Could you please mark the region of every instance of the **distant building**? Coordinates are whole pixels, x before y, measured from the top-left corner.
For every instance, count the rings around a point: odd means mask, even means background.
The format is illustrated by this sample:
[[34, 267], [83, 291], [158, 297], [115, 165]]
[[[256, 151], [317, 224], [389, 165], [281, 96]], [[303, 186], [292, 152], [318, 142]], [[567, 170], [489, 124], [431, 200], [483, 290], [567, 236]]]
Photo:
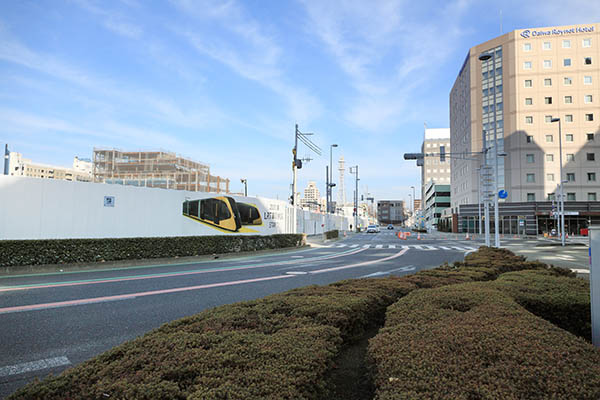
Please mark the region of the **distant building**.
[[129, 185], [147, 187], [154, 187], [178, 190], [224, 193], [229, 193], [229, 179], [211, 175], [209, 166], [183, 157], [171, 152], [161, 151], [124, 151], [113, 149], [102, 149], [94, 148], [93, 173], [94, 182]]
[[406, 218], [404, 211], [404, 207], [405, 205], [403, 200], [381, 200], [377, 202], [377, 217], [380, 224], [399, 224], [403, 223]]
[[422, 206], [422, 200], [420, 199], [415, 199], [414, 202], [414, 207], [415, 211], [420, 210], [421, 210]]
[[[425, 129], [422, 147], [422, 151], [425, 155], [421, 168], [421, 199], [425, 199], [425, 192], [428, 185], [433, 181], [435, 184], [450, 185], [451, 181], [451, 168], [450, 155], [443, 162], [438, 154], [442, 152], [442, 150], [449, 154], [451, 150], [450, 143], [450, 128], [443, 128], [439, 129]], [[426, 154], [436, 154], [429, 156]]]
[[426, 187], [425, 196], [425, 207], [423, 215], [425, 220], [425, 225], [426, 229], [437, 229], [438, 223], [442, 215], [443, 210], [450, 207], [450, 195], [451, 187], [449, 184], [445, 185], [439, 185], [432, 182]]
[[309, 181], [307, 186], [304, 190], [304, 197], [300, 201], [301, 207], [315, 211], [319, 211], [321, 207], [321, 199], [319, 191], [315, 181]]
[[92, 182], [92, 176], [90, 168], [91, 163], [85, 164], [84, 159], [75, 158], [72, 168], [39, 163], [23, 157], [22, 154], [15, 152], [9, 152], [9, 166], [8, 175], [30, 177], [44, 179], [54, 179], [71, 181]]

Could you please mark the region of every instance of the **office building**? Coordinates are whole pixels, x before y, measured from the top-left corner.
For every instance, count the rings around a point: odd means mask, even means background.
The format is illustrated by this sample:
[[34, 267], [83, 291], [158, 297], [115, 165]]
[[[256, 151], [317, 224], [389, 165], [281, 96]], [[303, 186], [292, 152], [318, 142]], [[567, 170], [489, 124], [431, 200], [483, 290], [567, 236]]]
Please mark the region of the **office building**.
[[[477, 225], [479, 199], [494, 198], [493, 182], [498, 175], [498, 189], [506, 190], [507, 198], [500, 200], [500, 230], [504, 233], [524, 232], [530, 234], [539, 234], [557, 226], [550, 215], [559, 184], [563, 179], [569, 217], [567, 223], [568, 231], [576, 233], [597, 215], [593, 210], [600, 194], [600, 106], [600, 46], [599, 23], [515, 30], [473, 47], [469, 50], [450, 94], [450, 142], [454, 153], [464, 156], [452, 158], [451, 200], [453, 213], [459, 218], [458, 230], [469, 230]], [[480, 169], [487, 164], [484, 175], [480, 181]], [[560, 118], [560, 131], [558, 122], [551, 122], [555, 118]], [[564, 173], [560, 176], [560, 158]]]
[[321, 198], [320, 193], [316, 184], [317, 183], [313, 181], [309, 181], [307, 186], [304, 190], [304, 197], [300, 201], [300, 206], [307, 209], [314, 211], [320, 211], [321, 207]]
[[404, 210], [405, 205], [403, 200], [381, 200], [377, 202], [377, 218], [380, 224], [401, 224], [405, 221], [406, 217]]
[[124, 151], [113, 149], [100, 149], [94, 148], [93, 171], [94, 182], [129, 185], [204, 192], [229, 193], [229, 179], [211, 175], [209, 166], [183, 157], [171, 152], [161, 151]]
[[425, 226], [427, 230], [437, 229], [439, 220], [441, 218], [443, 210], [450, 208], [450, 184], [437, 184], [433, 181], [430, 181], [425, 190], [425, 208], [423, 214], [425, 222]]
[[425, 193], [426, 189], [431, 182], [441, 184], [450, 185], [451, 179], [451, 165], [450, 158], [446, 156], [445, 160], [441, 160], [439, 154], [442, 153], [449, 153], [451, 148], [450, 137], [450, 128], [432, 129], [425, 128], [421, 152], [425, 155], [422, 163], [419, 163], [421, 167], [421, 199], [425, 199]]
[[90, 168], [91, 163], [75, 156], [72, 168], [35, 162], [30, 159], [24, 158], [21, 153], [13, 152], [9, 152], [8, 163], [8, 175], [30, 177], [44, 179], [54, 179], [71, 181], [88, 182], [92, 182], [92, 176]]

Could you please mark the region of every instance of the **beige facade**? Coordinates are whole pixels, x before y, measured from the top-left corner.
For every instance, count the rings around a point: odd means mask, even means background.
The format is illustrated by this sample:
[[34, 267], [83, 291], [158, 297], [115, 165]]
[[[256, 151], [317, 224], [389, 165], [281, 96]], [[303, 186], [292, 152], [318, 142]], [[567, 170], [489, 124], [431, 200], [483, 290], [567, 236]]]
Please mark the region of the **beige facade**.
[[313, 181], [309, 181], [307, 186], [304, 190], [304, 197], [300, 200], [301, 206], [314, 211], [319, 211], [321, 206], [321, 202], [320, 193], [316, 184], [317, 183]]
[[[559, 142], [562, 142], [563, 180], [569, 180], [565, 185], [567, 200], [584, 201], [600, 199], [600, 43], [599, 24], [582, 25], [516, 30], [471, 48], [450, 93], [450, 117], [451, 143], [454, 153], [463, 153], [465, 157], [452, 159], [452, 206], [455, 210], [460, 204], [474, 204], [478, 202], [479, 182], [478, 170], [483, 162], [482, 150], [485, 131], [488, 165], [494, 166], [494, 132], [498, 140], [498, 151], [507, 155], [498, 159], [499, 188], [508, 191], [507, 202], [545, 201], [551, 199], [560, 181], [560, 161]], [[561, 134], [559, 139], [559, 124], [550, 122], [552, 118], [561, 118]], [[480, 61], [479, 56], [485, 53], [492, 55], [489, 60]]]
[[89, 165], [84, 165], [85, 161], [76, 157], [74, 161], [73, 168], [52, 165], [35, 162], [22, 156], [22, 154], [14, 152], [10, 152], [9, 159], [9, 175], [18, 176], [24, 176], [43, 179], [52, 179], [85, 182], [92, 182], [92, 176]]
[[446, 153], [450, 153], [451, 148], [450, 137], [450, 129], [446, 128], [438, 129], [425, 129], [423, 142], [421, 152], [425, 154], [421, 168], [421, 199], [425, 198], [426, 187], [432, 182], [439, 184], [445, 184], [449, 185], [451, 181], [451, 164], [449, 156], [443, 161], [440, 160], [440, 148], [443, 147]]

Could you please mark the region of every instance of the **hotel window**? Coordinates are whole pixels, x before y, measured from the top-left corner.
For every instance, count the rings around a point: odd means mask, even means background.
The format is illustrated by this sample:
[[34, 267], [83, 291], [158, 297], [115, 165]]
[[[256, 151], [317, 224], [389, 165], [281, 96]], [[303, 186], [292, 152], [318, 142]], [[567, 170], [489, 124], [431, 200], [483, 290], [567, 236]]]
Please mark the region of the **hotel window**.
[[546, 142], [549, 143], [553, 142], [553, 135], [546, 135], [545, 138], [546, 138]]
[[528, 135], [526, 137], [526, 142], [528, 143], [532, 143], [534, 142], [533, 137], [534, 136]]
[[531, 43], [524, 43], [523, 46], [523, 50], [526, 51], [531, 51], [532, 45], [531, 47]]
[[528, 124], [533, 124], [533, 116], [526, 116], [525, 119], [525, 123]]
[[543, 63], [543, 67], [547, 69], [552, 67], [552, 61], [550, 60], [544, 60]]
[[592, 76], [584, 76], [584, 84], [588, 85], [591, 84], [592, 84]]
[[523, 69], [531, 69], [532, 67], [532, 62], [530, 61], [525, 61], [523, 64]]
[[587, 47], [591, 47], [591, 39], [589, 38], [587, 38], [582, 40], [582, 47], [587, 48]]
[[576, 194], [572, 192], [568, 193], [567, 194], [567, 200], [570, 201], [576, 201]]
[[554, 160], [554, 155], [552, 154], [546, 154], [546, 161], [549, 162], [553, 162]]
[[535, 159], [534, 154], [526, 154], [526, 162], [529, 163], [534, 163], [535, 161]]
[[535, 200], [535, 193], [527, 193], [527, 201], [530, 202], [534, 202]]
[[585, 57], [584, 60], [584, 64], [587, 65], [591, 65], [592, 63], [592, 58], [590, 57]]
[[546, 180], [549, 181], [554, 181], [554, 174], [552, 173], [548, 173], [546, 176]]
[[572, 134], [566, 134], [565, 136], [566, 142], [573, 142], [574, 140], [574, 135]]
[[[552, 97], [545, 97], [545, 104], [552, 104]], [[551, 116], [550, 117], [551, 119]]]
[[568, 114], [566, 115], [565, 116], [565, 122], [573, 122], [573, 115]]
[[575, 173], [568, 173], [566, 175], [568, 183], [569, 182], [575, 182]]
[[587, 141], [594, 141], [594, 133], [587, 133], [586, 135]]
[[565, 104], [571, 104], [572, 102], [572, 96], [565, 96], [564, 99]]
[[565, 58], [563, 61], [563, 66], [567, 67], [570, 66], [571, 66], [571, 59], [569, 58]]
[[551, 48], [551, 42], [547, 41], [545, 42], [543, 42], [543, 50], [551, 50], [552, 46]]
[[595, 153], [586, 153], [586, 157], [587, 161], [595, 161]]
[[532, 87], [532, 80], [529, 79], [524, 81], [524, 86], [527, 87]]
[[593, 113], [588, 113], [590, 114], [585, 114], [585, 121], [593, 121]]
[[535, 181], [535, 174], [533, 173], [527, 173], [526, 176], [526, 181], [529, 183], [534, 183]]
[[570, 40], [563, 40], [562, 43], [562, 47], [565, 48], [571, 48], [571, 44]]
[[584, 102], [587, 103], [592, 103], [592, 99], [593, 99], [592, 95], [585, 95], [584, 98]]
[[532, 103], [532, 98], [525, 98], [525, 105], [532, 105], [533, 101]]
[[544, 81], [544, 86], [550, 86], [552, 85], [552, 81], [551, 78], [545, 78]]
[[555, 200], [555, 194], [553, 193], [548, 193], [547, 195], [547, 199], [550, 201]]
[[586, 195], [588, 196], [588, 201], [594, 201], [598, 200], [596, 198], [596, 193], [594, 192], [590, 192]]
[[568, 162], [572, 162], [570, 161], [574, 162], [575, 160], [575, 155], [573, 154], [568, 154], [570, 153], [566, 154], [566, 161]]
[[547, 123], [551, 123], [552, 117], [551, 115], [546, 115], [545, 118], [545, 122]]
[[571, 84], [572, 86], [572, 78], [568, 77], [564, 77], [564, 85], [570, 86]]

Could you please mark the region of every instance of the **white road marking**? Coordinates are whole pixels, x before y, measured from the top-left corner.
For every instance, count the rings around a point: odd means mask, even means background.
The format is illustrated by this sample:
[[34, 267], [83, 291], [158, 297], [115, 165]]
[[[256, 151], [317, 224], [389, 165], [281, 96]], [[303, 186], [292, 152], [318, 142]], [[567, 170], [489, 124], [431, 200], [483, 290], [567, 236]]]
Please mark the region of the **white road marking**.
[[309, 271], [310, 274], [316, 274], [335, 271], [346, 269], [353, 268], [370, 265], [394, 259], [401, 256], [406, 253], [407, 249], [404, 249], [399, 252], [391, 256], [371, 261], [369, 261], [353, 264], [336, 267], [328, 268], [319, 270]]
[[450, 246], [454, 249], [461, 251], [467, 251], [467, 249], [461, 247], [455, 246]]
[[424, 248], [426, 248], [426, 250], [436, 250], [438, 249], [434, 246], [427, 245], [423, 245]]
[[389, 273], [400, 271], [405, 272], [412, 271], [416, 269], [414, 266], [405, 266], [407, 267], [403, 267], [387, 271], [383, 271], [377, 272], [359, 277], [361, 278], [365, 278], [381, 276], [391, 274]]
[[22, 374], [28, 372], [36, 371], [55, 367], [67, 365], [71, 364], [68, 358], [63, 356], [64, 357], [58, 357], [40, 360], [18, 364], [4, 367], [0, 367], [0, 377]]
[[341, 244], [335, 247], [340, 248], [346, 247], [346, 244]]
[[288, 271], [290, 272], [286, 272], [286, 274], [291, 275], [305, 275], [308, 273], [304, 271]]
[[376, 249], [380, 249], [383, 248], [383, 245], [380, 244], [375, 246]]
[[291, 258], [304, 258], [304, 256], [291, 256]]
[[364, 245], [363, 248], [370, 248], [370, 245], [366, 244], [368, 245]]
[[354, 244], [349, 247], [354, 248], [355, 248], [359, 246], [358, 244]]
[[395, 245], [389, 245], [388, 248], [393, 249], [397, 248], [396, 247]]
[[585, 269], [579, 269], [571, 268], [571, 271], [578, 273], [585, 274], [589, 274], [590, 272], [589, 270]]
[[415, 249], [421, 250], [424, 250], [423, 246], [417, 245], [413, 245], [411, 246]]
[[448, 247], [442, 246], [439, 246], [440, 249], [445, 250], [452, 250]]

